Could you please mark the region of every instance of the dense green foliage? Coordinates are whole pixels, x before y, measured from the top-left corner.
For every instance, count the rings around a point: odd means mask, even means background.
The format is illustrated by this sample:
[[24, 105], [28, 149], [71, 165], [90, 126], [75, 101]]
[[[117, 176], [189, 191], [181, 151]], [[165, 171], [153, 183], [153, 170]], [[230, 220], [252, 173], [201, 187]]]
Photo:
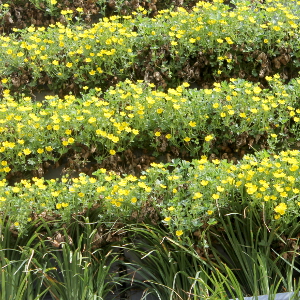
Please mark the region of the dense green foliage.
[[[0, 299], [41, 300], [48, 293], [56, 300], [82, 299], [87, 300], [105, 299], [108, 295], [124, 298], [135, 287], [143, 288], [143, 298], [152, 293], [160, 299], [181, 300], [242, 298], [247, 295], [273, 294], [284, 291], [299, 293], [298, 251], [299, 247], [300, 178], [299, 123], [300, 119], [299, 38], [299, 1], [226, 1], [172, 1], [75, 0], [0, 1], [0, 94]], [[57, 168], [62, 163], [70, 174], [54, 179], [45, 179], [49, 166]], [[36, 102], [35, 94], [44, 90], [52, 93]], [[78, 168], [89, 164], [82, 173]]]

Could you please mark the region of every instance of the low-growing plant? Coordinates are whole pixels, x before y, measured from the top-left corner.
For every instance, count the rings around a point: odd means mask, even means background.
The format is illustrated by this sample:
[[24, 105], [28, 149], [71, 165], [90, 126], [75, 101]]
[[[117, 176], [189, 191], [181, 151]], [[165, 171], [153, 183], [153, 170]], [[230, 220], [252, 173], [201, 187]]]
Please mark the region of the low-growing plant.
[[0, 156], [1, 163], [0, 177], [10, 172], [33, 170], [40, 168], [42, 163], [49, 160], [55, 162], [69, 151], [79, 152], [84, 148], [88, 147], [88, 157], [95, 157], [100, 164], [104, 158], [119, 153], [132, 147], [149, 148], [158, 153], [170, 152], [174, 147], [179, 151], [187, 151], [191, 157], [207, 154], [216, 153], [225, 144], [231, 144], [237, 152], [247, 147], [265, 147], [271, 152], [296, 146], [299, 136], [300, 107], [297, 99], [300, 89], [300, 80], [296, 79], [285, 86], [277, 76], [268, 78], [272, 90], [262, 90], [258, 85], [242, 80], [231, 79], [230, 83], [224, 82], [214, 84], [214, 88], [201, 90], [188, 89], [189, 83], [184, 83], [176, 88], [164, 92], [153, 89], [153, 85], [142, 82], [135, 84], [128, 80], [102, 94], [101, 89], [97, 88], [79, 98], [69, 94], [63, 98], [56, 96], [47, 96], [44, 102], [31, 102], [31, 97], [13, 97], [7, 89], [2, 100], [0, 115], [2, 124], [0, 128], [1, 135]]
[[283, 151], [278, 155], [271, 156], [265, 152], [252, 156], [248, 155], [237, 165], [216, 159], [211, 162], [206, 157], [190, 162], [185, 161], [166, 165], [153, 163], [151, 168], [147, 169], [139, 178], [133, 175], [121, 176], [115, 173], [100, 169], [94, 173], [94, 178], [81, 173], [79, 178], [62, 178], [61, 182], [54, 180], [47, 180], [35, 178], [31, 181], [23, 180], [13, 186], [9, 185], [5, 179], [1, 181], [0, 191], [1, 209], [10, 217], [16, 228], [23, 229], [25, 225], [41, 217], [59, 219], [63, 222], [69, 222], [70, 218], [95, 207], [102, 222], [113, 222], [117, 219], [121, 222], [135, 222], [135, 220], [144, 220], [149, 216], [164, 223], [174, 235], [179, 238], [208, 225], [216, 224], [216, 217], [222, 214], [223, 209], [228, 209], [225, 213], [235, 213], [239, 211], [240, 205], [259, 212], [262, 220], [268, 228], [276, 228], [280, 226], [282, 231], [296, 224], [300, 208], [298, 183], [300, 179], [297, 172], [299, 163], [299, 151], [295, 150]]
[[59, 2], [56, 0], [41, 0], [43, 1], [37, 0], [30, 0], [30, 2], [34, 5], [40, 10], [44, 11], [51, 16], [55, 16], [55, 15], [59, 14], [59, 10], [56, 5]]
[[0, 24], [3, 26], [5, 22], [5, 16], [6, 18], [8, 11], [9, 13], [9, 7], [11, 6], [7, 3], [1, 3], [0, 6]]
[[[153, 18], [144, 18], [146, 11], [142, 8], [139, 13], [132, 16], [113, 16], [105, 18], [90, 28], [83, 26], [64, 25], [60, 23], [53, 24], [48, 28], [31, 26], [7, 36], [1, 36], [0, 60], [1, 80], [9, 78], [15, 88], [27, 90], [39, 83], [47, 84], [54, 90], [76, 90], [76, 87], [84, 87], [88, 81], [91, 88], [96, 82], [106, 89], [111, 84], [129, 77], [135, 80], [144, 79], [165, 87], [174, 87], [182, 80], [201, 81], [200, 73], [204, 73], [205, 80], [210, 82], [233, 77], [256, 78], [262, 79], [277, 72], [287, 75], [285, 70], [291, 67], [288, 78], [295, 77], [299, 70], [298, 35], [298, 18], [293, 11], [294, 7], [300, 5], [294, 0], [295, 6], [291, 6], [274, 3], [263, 4], [239, 1], [233, 11], [219, 1], [212, 3], [201, 1], [189, 12], [180, 6], [176, 12], [168, 9], [162, 10]], [[66, 20], [71, 19], [71, 13], [64, 9]], [[209, 72], [210, 66], [214, 72]]]

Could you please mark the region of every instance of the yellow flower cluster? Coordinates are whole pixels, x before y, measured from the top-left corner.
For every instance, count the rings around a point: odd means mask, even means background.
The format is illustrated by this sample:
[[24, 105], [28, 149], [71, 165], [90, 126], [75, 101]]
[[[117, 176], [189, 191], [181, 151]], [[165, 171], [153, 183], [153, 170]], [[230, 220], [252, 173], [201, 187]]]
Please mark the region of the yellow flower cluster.
[[[161, 10], [155, 18], [141, 18], [113, 16], [103, 19], [89, 28], [82, 26], [66, 26], [60, 23], [51, 24], [49, 28], [31, 26], [26, 29], [20, 31], [21, 38], [13, 36], [0, 36], [0, 68], [15, 68], [21, 66], [32, 71], [37, 80], [42, 73], [47, 75], [57, 84], [71, 79], [78, 83], [84, 84], [87, 79], [94, 81], [96, 77], [104, 79], [111, 74], [119, 73], [119, 65], [123, 65], [120, 74], [131, 72], [132, 65], [138, 55], [139, 49], [151, 48], [153, 44], [170, 48], [172, 55], [187, 59], [190, 54], [196, 55], [199, 48], [203, 49], [203, 53], [218, 47], [218, 53], [227, 53], [234, 46], [241, 49], [245, 43], [254, 51], [261, 45], [270, 45], [277, 44], [294, 50], [299, 49], [298, 28], [298, 17], [294, 12], [294, 1], [288, 1], [283, 5], [277, 2], [264, 4], [257, 3], [255, 9], [250, 9], [250, 6], [243, 5], [239, 2], [235, 11], [229, 11], [228, 6], [218, 2], [211, 3], [199, 1], [190, 13], [180, 7], [177, 11]], [[225, 72], [227, 67], [222, 67], [223, 60], [230, 64], [235, 61], [230, 54], [218, 55], [218, 61]], [[178, 65], [171, 62], [169, 67], [171, 74], [177, 72]], [[62, 10], [60, 14], [67, 15], [72, 14], [73, 10]], [[284, 38], [288, 35], [294, 37], [287, 45]], [[51, 5], [56, 4], [56, 0], [51, 0]], [[57, 58], [57, 52], [61, 53], [61, 58]], [[274, 18], [276, 22], [270, 22]], [[298, 56], [294, 52], [292, 56]], [[175, 108], [180, 104], [174, 104]], [[257, 10], [263, 12], [258, 14]], [[137, 30], [133, 31], [134, 26]]]
[[[258, 85], [242, 80], [233, 79], [228, 83], [215, 83], [213, 89], [205, 89], [199, 91], [188, 89], [189, 84], [185, 83], [175, 88], [171, 88], [166, 92], [154, 90], [152, 86], [141, 81], [135, 84], [128, 80], [120, 83], [114, 88], [110, 88], [101, 99], [101, 89], [92, 90], [79, 99], [72, 95], [68, 95], [61, 99], [56, 96], [47, 96], [44, 102], [31, 102], [29, 96], [17, 101], [11, 95], [9, 90], [4, 90], [4, 96], [0, 105], [0, 131], [2, 140], [0, 144], [0, 173], [4, 175], [13, 169], [18, 170], [23, 168], [28, 161], [26, 168], [36, 168], [37, 164], [46, 159], [55, 159], [55, 153], [63, 154], [74, 145], [82, 144], [90, 147], [92, 144], [103, 151], [100, 155], [114, 155], [118, 152], [123, 150], [131, 143], [137, 140], [149, 143], [154, 139], [155, 143], [160, 143], [160, 138], [164, 137], [168, 140], [168, 144], [179, 147], [182, 142], [192, 155], [201, 150], [209, 152], [212, 142], [217, 136], [220, 143], [229, 130], [232, 138], [236, 137], [245, 132], [250, 136], [267, 134], [269, 146], [276, 147], [276, 143], [285, 141], [284, 136], [293, 135], [295, 140], [299, 138], [300, 108], [297, 98], [300, 92], [300, 80], [296, 79], [284, 86], [276, 75], [272, 78], [267, 78], [273, 87], [272, 91], [262, 90]], [[247, 186], [248, 190], [254, 190], [252, 186]], [[289, 93], [289, 89], [293, 89], [294, 93]], [[203, 132], [210, 134], [203, 136]]]
[[175, 163], [172, 173], [167, 169], [167, 165], [154, 163], [140, 178], [130, 175], [123, 176], [101, 169], [94, 173], [95, 177], [90, 177], [82, 173], [78, 178], [63, 178], [61, 182], [36, 178], [29, 180], [24, 180], [13, 186], [9, 186], [5, 178], [0, 183], [0, 208], [21, 225], [27, 223], [33, 210], [37, 216], [46, 210], [48, 215], [52, 213], [59, 214], [66, 222], [72, 213], [77, 213], [93, 206], [97, 207], [104, 220], [118, 219], [124, 221], [133, 215], [138, 216], [145, 205], [151, 205], [159, 214], [162, 220], [174, 229], [174, 234], [179, 237], [186, 231], [194, 230], [206, 222], [214, 222], [215, 216], [224, 210], [229, 213], [235, 213], [232, 209], [238, 204], [264, 213], [264, 221], [270, 227], [279, 225], [283, 228], [292, 222], [300, 213], [300, 180], [298, 173], [300, 162], [300, 152], [296, 150], [290, 150], [271, 157], [265, 152], [259, 153], [255, 156], [245, 156], [241, 162], [236, 165], [221, 161], [210, 162], [206, 156], [191, 163], [182, 161], [179, 166]]

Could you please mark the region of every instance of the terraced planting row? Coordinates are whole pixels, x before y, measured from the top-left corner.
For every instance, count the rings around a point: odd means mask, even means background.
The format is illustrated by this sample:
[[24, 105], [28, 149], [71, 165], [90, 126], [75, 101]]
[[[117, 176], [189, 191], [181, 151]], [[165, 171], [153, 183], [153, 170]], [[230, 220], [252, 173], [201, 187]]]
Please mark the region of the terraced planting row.
[[77, 92], [84, 86], [105, 88], [127, 78], [151, 82], [164, 88], [174, 87], [184, 81], [195, 81], [203, 87], [211, 85], [215, 81], [238, 77], [253, 81], [260, 81], [265, 84], [264, 77], [280, 73], [285, 80], [295, 77], [299, 69], [299, 49], [297, 5], [274, 3], [269, 2], [265, 5], [254, 6], [250, 3], [238, 2], [236, 8], [230, 12], [228, 6], [219, 1], [211, 3], [201, 1], [189, 12], [179, 7], [177, 11], [163, 10], [153, 18], [144, 17], [144, 9], [140, 8], [135, 16], [112, 16], [90, 26], [57, 23], [50, 24], [48, 28], [31, 26], [24, 29], [15, 29], [15, 33], [1, 37], [0, 60], [1, 79], [3, 87], [26, 91], [36, 89], [36, 85], [47, 86], [63, 95], [69, 91]]
[[300, 91], [300, 79], [294, 79], [287, 86], [276, 76], [268, 79], [272, 89], [262, 90], [258, 85], [239, 79], [233, 79], [229, 82], [215, 83], [213, 89], [189, 89], [187, 83], [164, 92], [155, 89], [153, 84], [148, 84], [144, 82], [134, 83], [128, 80], [103, 93], [97, 88], [85, 93], [80, 97], [66, 95], [63, 99], [56, 96], [47, 96], [43, 102], [34, 102], [28, 97], [20, 97], [16, 99], [5, 90], [1, 105], [1, 135], [2, 139], [0, 153], [2, 167], [0, 171], [2, 176], [13, 174], [18, 171], [28, 171], [43, 167], [43, 163], [48, 161], [55, 162], [72, 151], [78, 152], [81, 159], [94, 159], [100, 164], [106, 156], [122, 155], [125, 150], [134, 148], [151, 149], [155, 156], [168, 151], [174, 158], [184, 152], [191, 158], [202, 154], [217, 155], [228, 148], [230, 153], [222, 158], [237, 161], [236, 154], [265, 149], [272, 151], [288, 147], [295, 148], [299, 147], [299, 134], [300, 108], [298, 99]]
[[34, 177], [30, 180], [23, 180], [13, 186], [8, 185], [4, 178], [0, 183], [0, 190], [1, 210], [13, 220], [16, 227], [20, 229], [27, 227], [26, 223], [42, 218], [52, 220], [56, 218], [68, 224], [75, 215], [89, 211], [101, 217], [102, 222], [112, 222], [116, 220], [121, 223], [142, 222], [151, 219], [155, 222], [163, 222], [174, 236], [187, 235], [211, 224], [215, 224], [215, 215], [227, 213], [235, 213], [236, 207], [247, 207], [261, 212], [266, 226], [273, 228], [279, 226], [283, 231], [297, 221], [300, 209], [299, 168], [299, 161], [300, 152], [296, 150], [282, 152], [274, 157], [270, 157], [267, 152], [261, 153], [260, 157], [246, 155], [242, 162], [237, 165], [216, 159], [210, 162], [204, 157], [191, 163], [178, 160], [173, 163], [164, 165], [153, 163], [139, 178], [132, 175], [121, 176], [101, 168], [91, 177], [82, 173], [78, 178], [63, 177], [61, 182]]

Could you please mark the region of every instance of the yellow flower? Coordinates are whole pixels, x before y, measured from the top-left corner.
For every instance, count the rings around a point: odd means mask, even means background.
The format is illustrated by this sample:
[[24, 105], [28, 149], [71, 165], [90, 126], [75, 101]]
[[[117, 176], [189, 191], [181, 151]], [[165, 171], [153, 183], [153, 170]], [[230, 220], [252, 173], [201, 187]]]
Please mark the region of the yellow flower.
[[54, 149], [50, 146], [48, 146], [44, 148], [46, 149], [46, 150], [50, 152], [51, 151]]
[[209, 215], [213, 214], [213, 211], [212, 210], [208, 210], [207, 213]]
[[224, 191], [224, 188], [220, 186], [217, 186], [217, 191], [222, 192]]
[[71, 68], [73, 64], [69, 62], [66, 64], [66, 67]]
[[211, 95], [213, 91], [212, 89], [204, 89], [204, 93], [207, 95]]
[[32, 151], [28, 148], [27, 148], [23, 150], [23, 152], [25, 155], [29, 155], [31, 152]]
[[191, 139], [192, 138], [186, 137], [184, 139], [185, 142], [189, 142]]
[[155, 136], [159, 137], [160, 135], [161, 137], [161, 134], [158, 130], [156, 133], [155, 131]]
[[189, 124], [191, 127], [196, 127], [196, 122], [190, 121]]
[[20, 188], [16, 187], [13, 187], [12, 190], [12, 192], [17, 193], [20, 191]]
[[134, 198], [131, 198], [131, 203], [136, 203], [137, 202], [137, 198], [136, 197], [132, 197]]
[[179, 237], [182, 235], [183, 235], [183, 231], [181, 230], [177, 230], [176, 232], [176, 236]]
[[97, 121], [98, 120], [94, 117], [92, 117], [87, 121], [91, 124]]
[[204, 196], [202, 195], [204, 194], [199, 193], [201, 192], [196, 192], [194, 195], [193, 199], [198, 199]]
[[169, 222], [171, 219], [171, 217], [165, 217], [164, 220], [165, 222]]
[[226, 37], [225, 40], [226, 40], [228, 44], [233, 44], [233, 42], [231, 38], [230, 37]]
[[116, 151], [115, 150], [111, 150], [108, 152], [112, 155], [115, 155], [116, 153]]
[[220, 198], [219, 194], [214, 194], [213, 193], [212, 198], [216, 200]]
[[205, 137], [205, 141], [208, 142], [212, 140], [213, 138], [213, 136], [209, 135]]
[[56, 209], [60, 209], [62, 206], [62, 204], [61, 203], [57, 203], [56, 205]]
[[11, 168], [7, 166], [8, 167], [3, 168], [4, 172], [8, 173], [9, 172], [11, 171]]
[[206, 186], [208, 183], [208, 181], [206, 180], [202, 180], [200, 183], [201, 185]]
[[211, 161], [213, 162], [213, 163], [217, 165], [218, 164], [220, 164], [220, 160], [216, 159]]
[[281, 215], [284, 215], [287, 208], [287, 205], [285, 203], [281, 203], [275, 207], [274, 210], [275, 212]]
[[163, 112], [163, 109], [159, 108], [158, 110], [157, 108], [157, 113], [160, 114]]

